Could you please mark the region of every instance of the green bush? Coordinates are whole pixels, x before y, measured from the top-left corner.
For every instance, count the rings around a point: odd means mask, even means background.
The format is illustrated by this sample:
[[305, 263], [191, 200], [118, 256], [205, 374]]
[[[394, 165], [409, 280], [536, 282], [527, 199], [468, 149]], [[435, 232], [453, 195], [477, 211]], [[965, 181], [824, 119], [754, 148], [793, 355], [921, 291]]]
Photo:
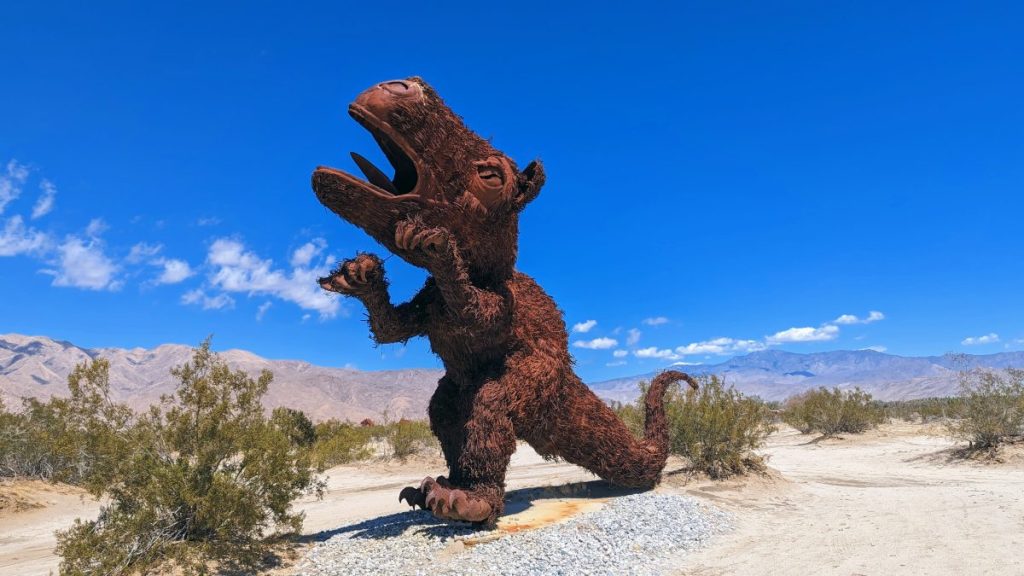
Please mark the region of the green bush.
[[23, 399], [21, 412], [12, 413], [0, 408], [0, 476], [16, 476], [71, 483], [89, 487], [106, 485], [121, 461], [121, 455], [130, 449], [125, 433], [131, 425], [133, 412], [127, 407], [109, 400], [109, 363], [99, 358], [94, 362], [77, 365], [68, 378], [69, 398], [52, 398], [45, 403], [33, 398]]
[[391, 456], [403, 460], [414, 454], [438, 447], [438, 443], [429, 426], [428, 422], [421, 420], [410, 420], [402, 419], [397, 422], [386, 424], [384, 428], [384, 437], [391, 449]]
[[884, 411], [881, 405], [873, 400], [871, 395], [857, 388], [853, 390], [828, 389], [821, 387], [790, 398], [785, 402], [781, 416], [783, 421], [805, 434], [816, 432], [826, 436], [832, 436], [843, 433], [862, 433], [881, 424], [885, 417]]
[[372, 432], [369, 427], [358, 427], [350, 423], [332, 419], [316, 424], [314, 431], [315, 440], [310, 449], [312, 459], [318, 470], [324, 470], [334, 466], [368, 458], [372, 453], [368, 446]]
[[[673, 386], [666, 394], [665, 404], [670, 436], [670, 452], [688, 459], [693, 469], [717, 479], [753, 471], [762, 471], [765, 467], [763, 458], [754, 452], [774, 430], [771, 420], [771, 410], [759, 399], [746, 396], [731, 386], [726, 387], [718, 376], [703, 376], [698, 379], [700, 386], [696, 392], [689, 388], [684, 392]], [[633, 405], [613, 405], [622, 420], [638, 438], [643, 436], [643, 402], [648, 387], [642, 382], [640, 399]]]
[[58, 532], [57, 552], [62, 558], [60, 570], [62, 575], [166, 573], [175, 565], [186, 573], [205, 573], [211, 560], [223, 568], [250, 571], [261, 564], [270, 551], [267, 534], [300, 530], [303, 515], [290, 511], [291, 502], [303, 493], [321, 493], [324, 484], [315, 477], [308, 450], [295, 442], [305, 438], [305, 423], [292, 412], [278, 412], [266, 419], [260, 402], [273, 377], [265, 370], [256, 380], [240, 371], [233, 372], [209, 350], [209, 339], [195, 350], [191, 361], [171, 371], [179, 382], [175, 394], [140, 416], [130, 428], [116, 430], [119, 464], [111, 467], [105, 484], [88, 484], [91, 493], [106, 500], [96, 521], [76, 521], [71, 528]]
[[956, 414], [957, 418], [948, 424], [949, 431], [954, 437], [968, 441], [971, 449], [991, 449], [1010, 439], [1024, 435], [1024, 370], [1010, 368], [1002, 372], [982, 369], [967, 370], [960, 372], [960, 389], [961, 401]]
[[884, 402], [882, 407], [887, 418], [897, 419], [909, 422], [918, 422], [922, 424], [939, 421], [947, 421], [955, 416], [959, 412], [962, 399], [955, 397], [934, 397], [930, 398]]

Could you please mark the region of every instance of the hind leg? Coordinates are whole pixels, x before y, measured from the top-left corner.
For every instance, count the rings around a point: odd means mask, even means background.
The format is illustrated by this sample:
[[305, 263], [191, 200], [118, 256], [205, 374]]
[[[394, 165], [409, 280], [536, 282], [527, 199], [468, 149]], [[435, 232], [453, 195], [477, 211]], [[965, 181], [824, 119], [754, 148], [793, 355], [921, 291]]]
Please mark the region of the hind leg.
[[[515, 436], [503, 385], [498, 381], [489, 381], [471, 396], [456, 395], [452, 399], [457, 409], [453, 413], [438, 409], [436, 423], [433, 398], [431, 404], [431, 422], [441, 441], [451, 472], [449, 478], [425, 478], [419, 488], [405, 488], [401, 494], [410, 504], [429, 509], [439, 518], [470, 521], [492, 526], [504, 508], [504, 484], [505, 474], [511, 455], [515, 449]], [[442, 395], [439, 400], [443, 400], [448, 396]]]

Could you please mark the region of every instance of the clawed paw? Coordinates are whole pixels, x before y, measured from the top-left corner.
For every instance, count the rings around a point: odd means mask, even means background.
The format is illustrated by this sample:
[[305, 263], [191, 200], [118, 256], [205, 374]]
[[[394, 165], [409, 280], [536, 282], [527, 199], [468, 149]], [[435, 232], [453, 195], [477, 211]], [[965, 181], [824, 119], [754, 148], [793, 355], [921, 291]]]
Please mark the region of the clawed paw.
[[418, 222], [410, 220], [405, 220], [396, 225], [395, 244], [402, 251], [420, 251], [427, 254], [436, 255], [442, 254], [449, 245], [449, 236], [448, 231], [442, 228], [429, 228]]
[[348, 295], [358, 295], [363, 294], [373, 289], [374, 284], [383, 279], [383, 269], [381, 260], [373, 254], [360, 254], [355, 258], [344, 261], [329, 276], [321, 278], [317, 281], [323, 289], [330, 291]]
[[428, 477], [423, 480], [418, 488], [408, 487], [403, 489], [399, 496], [399, 501], [405, 500], [410, 506], [430, 510], [436, 517], [449, 520], [457, 520], [473, 522], [482, 522], [490, 517], [493, 507], [487, 502], [451, 485], [442, 477], [435, 479]]

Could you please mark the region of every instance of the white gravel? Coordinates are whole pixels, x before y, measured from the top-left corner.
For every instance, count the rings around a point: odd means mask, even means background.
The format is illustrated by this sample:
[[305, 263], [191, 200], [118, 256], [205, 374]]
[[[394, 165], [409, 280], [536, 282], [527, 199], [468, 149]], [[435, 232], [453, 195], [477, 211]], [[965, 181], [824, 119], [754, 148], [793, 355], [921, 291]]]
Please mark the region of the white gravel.
[[479, 537], [487, 535], [465, 525], [455, 525], [439, 521], [425, 511], [408, 512], [377, 518], [338, 529], [313, 547], [294, 573], [305, 576], [356, 576], [385, 574], [437, 576], [444, 575], [662, 575], [674, 559], [702, 545], [715, 535], [730, 529], [731, 515], [685, 496], [647, 492], [613, 499], [597, 511], [582, 514], [566, 522], [528, 531], [504, 535], [495, 540], [470, 546], [462, 544], [467, 537]]

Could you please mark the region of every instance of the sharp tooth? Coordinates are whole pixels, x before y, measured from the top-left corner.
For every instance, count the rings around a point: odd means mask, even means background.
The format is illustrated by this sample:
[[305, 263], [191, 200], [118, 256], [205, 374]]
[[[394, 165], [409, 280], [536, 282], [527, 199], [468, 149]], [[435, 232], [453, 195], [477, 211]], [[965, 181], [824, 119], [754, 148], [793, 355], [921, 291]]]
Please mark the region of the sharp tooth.
[[393, 194], [397, 195], [398, 191], [389, 178], [379, 169], [368, 160], [355, 152], [351, 152], [350, 155], [361, 170], [369, 182]]

